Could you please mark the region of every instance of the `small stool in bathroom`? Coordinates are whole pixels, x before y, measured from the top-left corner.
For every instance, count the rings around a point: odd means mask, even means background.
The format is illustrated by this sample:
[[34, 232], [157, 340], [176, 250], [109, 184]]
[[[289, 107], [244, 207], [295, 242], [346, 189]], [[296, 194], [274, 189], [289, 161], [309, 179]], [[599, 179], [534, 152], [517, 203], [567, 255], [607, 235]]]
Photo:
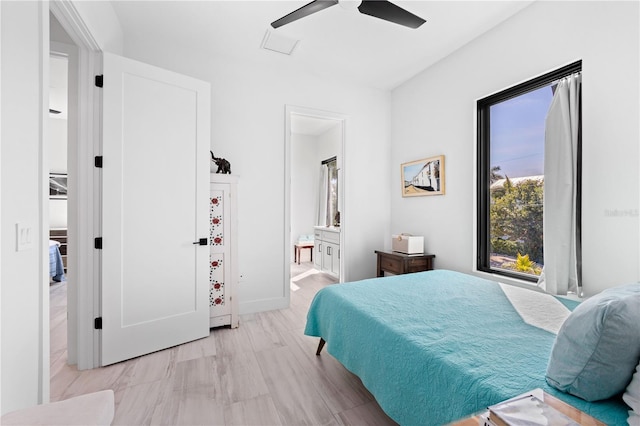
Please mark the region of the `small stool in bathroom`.
[[302, 249], [310, 249], [310, 260], [313, 261], [313, 254], [314, 242], [312, 241], [307, 241], [303, 242], [297, 242], [294, 246], [294, 263], [296, 263], [300, 264], [301, 252]]

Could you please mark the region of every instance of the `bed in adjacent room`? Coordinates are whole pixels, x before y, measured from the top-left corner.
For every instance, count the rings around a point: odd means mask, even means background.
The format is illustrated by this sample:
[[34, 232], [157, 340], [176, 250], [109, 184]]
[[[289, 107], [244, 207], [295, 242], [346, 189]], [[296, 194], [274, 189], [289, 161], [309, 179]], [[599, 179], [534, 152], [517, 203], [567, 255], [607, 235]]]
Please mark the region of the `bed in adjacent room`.
[[50, 276], [53, 281], [60, 282], [65, 280], [64, 267], [62, 257], [60, 251], [60, 243], [57, 241], [49, 240], [49, 262]]
[[[576, 302], [451, 271], [437, 270], [425, 272], [372, 279], [330, 286], [318, 292], [309, 310], [305, 334], [321, 338], [328, 352], [359, 377], [387, 414], [401, 425], [445, 424], [478, 412], [491, 405], [536, 388], [541, 388], [548, 393], [608, 424], [626, 424], [628, 408], [620, 397], [594, 402], [588, 402], [549, 386], [545, 379], [548, 362], [564, 310], [567, 316], [577, 306]], [[546, 298], [539, 306], [551, 305], [550, 312], [537, 315], [533, 303], [525, 303], [516, 310], [517, 299], [527, 298], [530, 293]]]

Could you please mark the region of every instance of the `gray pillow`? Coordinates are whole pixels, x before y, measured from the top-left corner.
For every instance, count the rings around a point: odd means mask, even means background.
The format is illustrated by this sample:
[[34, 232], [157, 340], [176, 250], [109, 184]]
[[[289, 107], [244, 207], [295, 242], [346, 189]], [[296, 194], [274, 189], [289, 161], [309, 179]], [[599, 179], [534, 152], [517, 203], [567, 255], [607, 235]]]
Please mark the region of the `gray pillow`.
[[623, 392], [631, 380], [640, 357], [640, 282], [608, 289], [588, 299], [576, 307], [563, 324], [554, 343], [546, 374], [546, 380], [551, 386], [589, 401], [594, 401], [608, 398]]

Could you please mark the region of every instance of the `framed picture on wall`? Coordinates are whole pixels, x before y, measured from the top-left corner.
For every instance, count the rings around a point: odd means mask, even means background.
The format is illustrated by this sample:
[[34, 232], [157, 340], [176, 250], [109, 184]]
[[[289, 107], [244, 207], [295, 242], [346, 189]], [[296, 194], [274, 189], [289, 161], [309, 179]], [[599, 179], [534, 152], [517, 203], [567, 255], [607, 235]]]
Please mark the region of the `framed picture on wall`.
[[445, 195], [445, 174], [444, 155], [440, 155], [432, 157], [401, 164], [402, 197], [408, 197], [434, 195]]
[[50, 194], [50, 199], [67, 199], [67, 174], [55, 173], [51, 173], [49, 178]]

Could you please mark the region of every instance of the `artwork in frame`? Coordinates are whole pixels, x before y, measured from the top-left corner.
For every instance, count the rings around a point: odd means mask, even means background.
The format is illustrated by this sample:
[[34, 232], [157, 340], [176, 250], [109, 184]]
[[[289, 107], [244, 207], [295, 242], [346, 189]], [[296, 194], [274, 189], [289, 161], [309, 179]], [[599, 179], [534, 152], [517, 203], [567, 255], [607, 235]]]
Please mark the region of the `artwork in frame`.
[[401, 164], [402, 197], [408, 197], [434, 195], [445, 195], [445, 172], [444, 155], [441, 155], [432, 157]]
[[50, 190], [50, 199], [67, 199], [67, 174], [51, 173], [49, 178]]

